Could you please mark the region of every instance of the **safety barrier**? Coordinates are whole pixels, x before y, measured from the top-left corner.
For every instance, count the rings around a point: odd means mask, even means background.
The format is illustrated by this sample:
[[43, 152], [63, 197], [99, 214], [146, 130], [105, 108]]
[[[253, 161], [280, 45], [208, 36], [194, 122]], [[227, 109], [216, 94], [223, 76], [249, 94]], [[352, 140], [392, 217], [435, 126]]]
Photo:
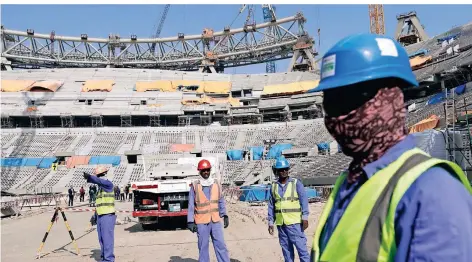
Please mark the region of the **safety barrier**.
[[[53, 205], [61, 203], [61, 199], [67, 206], [68, 202], [68, 194], [64, 194], [56, 193], [57, 194], [34, 195], [19, 196], [14, 198], [14, 199], [1, 202], [1, 209], [10, 207], [23, 209], [21, 208], [25, 207], [39, 207]], [[78, 192], [74, 196], [74, 200], [79, 199], [80, 195]], [[84, 200], [87, 201], [89, 196], [86, 194]]]
[[16, 208], [20, 208], [20, 210], [24, 207], [39, 207], [51, 205], [51, 204], [54, 205], [64, 199], [67, 196], [64, 194], [49, 194], [47, 195], [22, 196], [20, 196], [15, 198], [15, 199], [7, 201], [2, 201], [1, 204], [1, 209], [9, 207]]

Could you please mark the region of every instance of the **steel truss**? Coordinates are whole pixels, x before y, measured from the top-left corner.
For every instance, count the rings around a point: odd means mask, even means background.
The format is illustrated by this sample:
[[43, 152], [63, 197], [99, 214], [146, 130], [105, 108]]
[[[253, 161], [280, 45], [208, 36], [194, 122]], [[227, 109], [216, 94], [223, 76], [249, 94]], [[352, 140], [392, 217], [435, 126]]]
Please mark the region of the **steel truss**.
[[[313, 58], [316, 54], [313, 49], [314, 40], [307, 33], [304, 28], [305, 19], [302, 13], [298, 13], [294, 16], [278, 19], [274, 21], [258, 24], [250, 24], [238, 29], [231, 29], [227, 27], [222, 31], [205, 30], [203, 34], [186, 36], [180, 33], [175, 37], [148, 39], [141, 39], [134, 35], [129, 38], [122, 38], [117, 35], [111, 35], [107, 38], [89, 38], [85, 33], [79, 37], [62, 36], [56, 35], [54, 31], [49, 34], [38, 34], [30, 29], [26, 32], [22, 31], [9, 30], [2, 27], [1, 32], [1, 46], [2, 68], [13, 67], [33, 68], [48, 67], [115, 67], [138, 68], [153, 68], [170, 70], [201, 71], [217, 72], [225, 68], [261, 63], [294, 57], [294, 53], [303, 53], [305, 58], [310, 59], [310, 65], [316, 65]], [[296, 57], [292, 62], [289, 71], [296, 70]], [[155, 45], [154, 52], [151, 48]]]

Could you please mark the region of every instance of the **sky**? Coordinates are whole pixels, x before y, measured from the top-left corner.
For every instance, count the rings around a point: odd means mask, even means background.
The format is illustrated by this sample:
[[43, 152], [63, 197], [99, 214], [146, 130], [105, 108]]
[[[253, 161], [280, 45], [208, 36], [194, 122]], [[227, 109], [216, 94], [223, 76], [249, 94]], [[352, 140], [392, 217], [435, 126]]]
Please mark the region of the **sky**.
[[[40, 33], [49, 34], [53, 29], [57, 35], [76, 36], [85, 33], [90, 37], [106, 38], [110, 33], [128, 37], [132, 34], [147, 38], [152, 35], [154, 30], [160, 19], [164, 5], [1, 5], [1, 23], [5, 28], [26, 31], [29, 27]], [[305, 28], [311, 36], [315, 37], [315, 46], [320, 54], [317, 59], [333, 45], [345, 36], [356, 33], [369, 32], [369, 18], [367, 5], [276, 5], [276, 13], [279, 18], [291, 16], [301, 11], [307, 19]], [[229, 25], [236, 17], [242, 5], [171, 5], [168, 15], [161, 33], [161, 37], [177, 36], [180, 31], [187, 35], [200, 34], [204, 28], [212, 28], [216, 31], [223, 30], [224, 26]], [[430, 37], [440, 34], [456, 26], [472, 22], [472, 5], [384, 5], [386, 35], [393, 36], [397, 22], [396, 15], [412, 11], [416, 11], [421, 23], [425, 26], [425, 30]], [[225, 73], [265, 73], [265, 64], [225, 69]], [[261, 5], [254, 5], [255, 19], [257, 24], [263, 22]], [[276, 61], [277, 72], [283, 72], [287, 71], [289, 60]], [[231, 28], [238, 28], [243, 26], [246, 13], [240, 15]], [[317, 28], [320, 28], [320, 40], [317, 36]]]

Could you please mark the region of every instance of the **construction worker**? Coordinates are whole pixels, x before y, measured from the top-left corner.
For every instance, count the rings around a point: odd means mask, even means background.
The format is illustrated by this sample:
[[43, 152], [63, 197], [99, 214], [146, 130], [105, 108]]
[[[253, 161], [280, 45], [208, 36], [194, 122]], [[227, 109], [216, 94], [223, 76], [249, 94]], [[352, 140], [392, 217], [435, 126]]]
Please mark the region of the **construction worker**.
[[307, 247], [307, 240], [304, 232], [308, 227], [308, 218], [309, 214], [308, 201], [304, 187], [301, 181], [289, 176], [290, 164], [285, 158], [282, 157], [277, 159], [273, 167], [273, 171], [278, 177], [278, 181], [272, 184], [268, 205], [268, 219], [269, 225], [268, 230], [270, 235], [274, 235], [274, 221], [277, 226], [279, 239], [285, 262], [290, 262], [294, 261], [294, 246], [296, 247], [300, 260], [304, 262], [308, 262], [310, 258]]
[[74, 196], [75, 198], [75, 193], [76, 193], [72, 185], [71, 185], [69, 189], [68, 190], [68, 198], [69, 196], [68, 206], [73, 206]]
[[224, 228], [227, 228], [229, 224], [229, 219], [226, 213], [226, 208], [224, 199], [222, 195], [221, 186], [220, 182], [216, 179], [210, 177], [211, 165], [208, 160], [203, 159], [199, 161], [197, 169], [201, 175], [201, 179], [193, 181], [189, 194], [188, 214], [187, 218], [189, 230], [194, 233], [196, 232], [198, 237], [199, 262], [206, 262], [210, 261], [209, 252], [209, 238], [211, 236], [217, 259], [218, 262], [229, 262], [230, 260], [228, 251], [224, 239], [223, 228], [221, 224], [221, 218], [223, 218], [224, 224]]
[[112, 182], [105, 178], [108, 171], [107, 167], [99, 166], [95, 169], [94, 176], [84, 172], [84, 177], [88, 183], [92, 183], [98, 185], [98, 192], [96, 196], [97, 229], [99, 241], [101, 248], [101, 262], [115, 261], [114, 250], [114, 230], [116, 221], [115, 208], [115, 200], [113, 190], [114, 187]]
[[406, 127], [406, 111], [403, 89], [418, 86], [409, 62], [409, 58], [404, 48], [396, 41], [388, 37], [370, 34], [358, 34], [342, 39], [323, 56], [320, 83], [312, 92], [323, 91], [324, 95], [325, 124], [327, 129], [339, 144], [344, 154], [353, 158], [347, 170], [340, 175], [321, 215], [313, 240], [312, 261], [450, 261], [461, 262], [472, 261], [472, 188], [460, 167], [452, 162], [433, 158], [416, 147], [414, 138], [408, 135]]

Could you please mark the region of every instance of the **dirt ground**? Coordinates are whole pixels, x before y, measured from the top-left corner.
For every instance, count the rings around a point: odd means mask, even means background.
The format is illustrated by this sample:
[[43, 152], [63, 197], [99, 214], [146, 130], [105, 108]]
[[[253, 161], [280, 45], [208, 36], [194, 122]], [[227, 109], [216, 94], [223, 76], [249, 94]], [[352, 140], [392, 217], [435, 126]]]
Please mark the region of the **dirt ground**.
[[[53, 213], [48, 212], [12, 219], [8, 218], [1, 221], [1, 262], [25, 261], [99, 261], [100, 255], [100, 248], [95, 227], [90, 228], [89, 221], [92, 212], [77, 212], [67, 211], [66, 215], [81, 253], [78, 257], [75, 250], [61, 216], [53, 225], [42, 252], [43, 256], [40, 260], [36, 260], [37, 250], [46, 231]], [[186, 229], [180, 229], [175, 226], [168, 228], [161, 228], [154, 231], [143, 231], [136, 219], [132, 218], [131, 213], [117, 213], [118, 219], [122, 221], [128, 216], [132, 221], [115, 226], [115, 251], [116, 261], [122, 262], [141, 261], [183, 262], [198, 262], [197, 236]], [[225, 231], [225, 239], [233, 262], [283, 261], [277, 234], [269, 235], [267, 229], [266, 214], [267, 206], [250, 206], [245, 203], [239, 202], [235, 203], [227, 203], [230, 225]], [[322, 203], [311, 203], [310, 209], [309, 227], [306, 232], [308, 241], [307, 246], [311, 247], [312, 238], [322, 207]], [[131, 210], [133, 205], [129, 202], [125, 203], [117, 202], [117, 210]], [[212, 245], [210, 245], [211, 262], [216, 260]]]

